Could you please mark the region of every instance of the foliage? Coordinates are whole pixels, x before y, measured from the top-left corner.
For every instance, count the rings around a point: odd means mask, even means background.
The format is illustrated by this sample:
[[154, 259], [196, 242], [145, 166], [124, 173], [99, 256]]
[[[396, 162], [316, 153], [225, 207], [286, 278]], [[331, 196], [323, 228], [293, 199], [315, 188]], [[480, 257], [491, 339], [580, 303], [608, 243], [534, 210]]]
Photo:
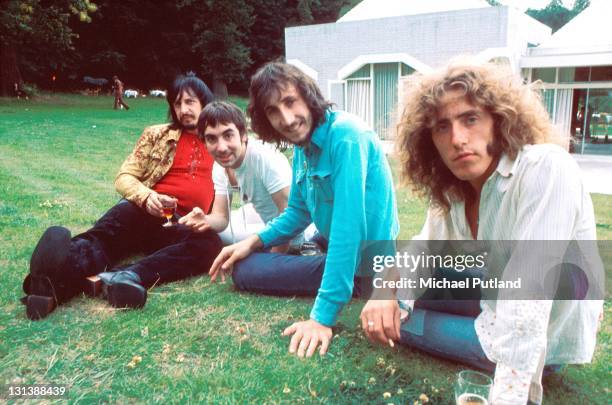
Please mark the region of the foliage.
[[18, 49], [25, 51], [26, 61], [23, 66], [30, 75], [40, 79], [41, 71], [57, 70], [65, 65], [68, 52], [74, 50], [73, 41], [76, 35], [70, 26], [71, 17], [75, 18], [82, 22], [91, 22], [91, 16], [97, 9], [97, 5], [89, 0], [59, 0], [52, 2], [47, 2], [40, 0], [0, 0], [0, 39], [0, 57], [2, 64], [0, 71], [0, 94], [8, 95], [12, 87], [13, 83], [22, 81], [18, 64], [19, 54]]
[[590, 5], [590, 0], [576, 0], [572, 8], [568, 9], [564, 6], [561, 0], [553, 0], [544, 8], [539, 10], [531, 9], [526, 10], [526, 14], [547, 25], [552, 28], [553, 33], [557, 31]]
[[[208, 0], [194, 3], [194, 13], [202, 18], [197, 18], [193, 28], [193, 50], [197, 52], [201, 59], [201, 69], [205, 75], [212, 78], [215, 87], [219, 85], [223, 86], [222, 82], [230, 83], [245, 80], [244, 74], [251, 63], [249, 46], [247, 45], [249, 29], [253, 23], [252, 8], [245, 0], [219, 1]], [[221, 92], [223, 96], [227, 96], [227, 90], [222, 88]], [[215, 88], [217, 94], [220, 92]]]

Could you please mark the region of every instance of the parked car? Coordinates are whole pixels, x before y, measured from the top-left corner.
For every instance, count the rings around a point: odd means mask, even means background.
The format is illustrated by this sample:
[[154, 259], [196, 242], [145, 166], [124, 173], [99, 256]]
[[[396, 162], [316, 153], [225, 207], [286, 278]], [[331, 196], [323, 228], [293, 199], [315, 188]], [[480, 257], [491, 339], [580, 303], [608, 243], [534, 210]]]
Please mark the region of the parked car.
[[153, 89], [149, 91], [149, 95], [153, 97], [166, 97], [166, 91], [164, 90], [157, 89]]
[[126, 89], [124, 92], [124, 96], [127, 98], [134, 98], [138, 97], [138, 93], [139, 94], [137, 90], [130, 89]]

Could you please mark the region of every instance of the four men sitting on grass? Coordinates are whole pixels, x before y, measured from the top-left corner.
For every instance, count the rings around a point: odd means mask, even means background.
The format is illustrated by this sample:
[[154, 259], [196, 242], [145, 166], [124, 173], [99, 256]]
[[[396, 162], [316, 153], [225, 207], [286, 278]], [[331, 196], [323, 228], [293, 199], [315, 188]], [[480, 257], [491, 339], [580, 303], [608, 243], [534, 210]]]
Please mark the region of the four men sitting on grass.
[[[364, 259], [364, 242], [396, 240], [399, 226], [391, 172], [377, 135], [356, 116], [332, 109], [313, 80], [294, 66], [276, 62], [262, 66], [252, 78], [248, 111], [260, 141], [247, 138], [245, 117], [235, 105], [213, 101], [206, 85], [193, 76], [178, 78], [168, 95], [173, 124], [147, 128], [118, 174], [116, 188], [124, 198], [88, 231], [71, 239], [67, 228], [48, 228], [32, 254], [30, 273], [24, 282], [30, 318], [46, 317], [41, 297], [50, 297], [58, 304], [83, 290], [85, 277], [102, 272], [110, 304], [120, 307], [142, 307], [146, 301], [146, 287], [210, 271], [211, 280], [231, 274], [236, 289], [271, 295], [316, 295], [309, 319], [296, 322], [284, 330], [283, 335], [292, 336], [288, 351], [301, 357], [327, 353], [339, 312], [354, 294], [357, 270]], [[561, 148], [552, 144], [555, 132], [536, 93], [500, 67], [455, 62], [440, 72], [415, 77], [407, 96], [396, 142], [404, 177], [431, 202], [420, 240], [596, 240], [593, 207], [574, 160]], [[492, 403], [541, 402], [541, 377], [546, 364], [580, 363], [592, 360], [601, 301], [577, 300], [554, 301], [550, 299], [481, 301], [475, 308], [454, 300], [450, 308], [419, 301], [400, 302], [397, 297], [369, 300], [361, 313], [362, 328], [369, 339], [386, 345], [396, 341], [495, 373]], [[250, 201], [267, 226], [261, 231], [222, 249], [218, 234], [231, 224], [230, 189], [238, 185], [243, 200]], [[326, 256], [297, 256], [284, 254], [286, 244], [313, 222], [329, 244]], [[162, 206], [175, 201], [180, 219], [174, 227], [162, 227]], [[292, 177], [285, 157], [261, 143], [294, 146]], [[139, 251], [149, 255], [130, 266], [107, 273], [118, 261]], [[400, 321], [401, 305], [409, 315]]]

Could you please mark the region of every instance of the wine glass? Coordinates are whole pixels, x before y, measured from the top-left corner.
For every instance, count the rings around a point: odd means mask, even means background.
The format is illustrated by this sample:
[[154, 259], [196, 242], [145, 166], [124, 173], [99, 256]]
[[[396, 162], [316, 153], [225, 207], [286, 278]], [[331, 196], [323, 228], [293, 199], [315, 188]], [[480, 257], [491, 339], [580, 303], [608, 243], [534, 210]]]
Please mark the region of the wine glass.
[[162, 212], [164, 216], [166, 218], [166, 222], [161, 226], [167, 227], [169, 227], [173, 226], [172, 218], [176, 209], [176, 204], [177, 206], [176, 200], [166, 200], [162, 202]]
[[455, 399], [457, 405], [488, 405], [489, 403], [488, 399], [490, 390], [493, 382], [490, 377], [480, 372], [469, 370], [464, 370], [459, 372], [455, 386]]

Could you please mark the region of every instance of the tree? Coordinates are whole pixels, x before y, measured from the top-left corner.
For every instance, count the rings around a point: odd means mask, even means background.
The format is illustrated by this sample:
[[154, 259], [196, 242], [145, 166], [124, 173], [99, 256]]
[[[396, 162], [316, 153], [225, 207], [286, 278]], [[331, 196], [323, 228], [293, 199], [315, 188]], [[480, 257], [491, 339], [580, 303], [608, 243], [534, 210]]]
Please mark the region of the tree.
[[184, 0], [181, 5], [189, 8], [193, 14], [198, 16], [193, 26], [192, 50], [196, 52], [201, 62], [201, 70], [204, 75], [212, 79], [213, 91], [217, 96], [222, 98], [227, 97], [227, 84], [245, 79], [244, 74], [252, 62], [250, 55], [250, 48], [247, 44], [248, 34], [254, 19], [252, 15], [253, 10], [246, 0], [228, 0], [224, 1], [206, 0]]
[[590, 0], [576, 0], [572, 9], [565, 8], [561, 0], [553, 0], [544, 8], [539, 10], [531, 9], [526, 10], [526, 14], [547, 25], [552, 28], [553, 33], [557, 31], [568, 22], [590, 5]]
[[127, 86], [141, 89], [165, 87], [178, 73], [184, 73], [190, 70], [199, 71], [200, 59], [192, 49], [193, 37], [193, 25], [199, 16], [186, 7], [179, 7], [175, 1], [158, 1], [153, 8], [142, 0], [96, 0], [99, 8], [91, 24], [74, 25], [74, 29], [80, 36], [75, 42], [78, 52], [78, 59], [75, 64], [75, 77], [89, 76], [109, 78], [117, 74]]
[[14, 84], [23, 82], [20, 68], [20, 64], [28, 64], [30, 60], [20, 60], [20, 51], [25, 50], [28, 55], [36, 55], [40, 58], [45, 60], [49, 67], [58, 67], [62, 65], [62, 57], [69, 51], [73, 50], [73, 41], [75, 35], [69, 24], [71, 17], [77, 17], [82, 23], [91, 21], [90, 14], [96, 11], [97, 6], [88, 0], [58, 0], [51, 2], [39, 0], [0, 0], [0, 95], [6, 96], [12, 94]]

